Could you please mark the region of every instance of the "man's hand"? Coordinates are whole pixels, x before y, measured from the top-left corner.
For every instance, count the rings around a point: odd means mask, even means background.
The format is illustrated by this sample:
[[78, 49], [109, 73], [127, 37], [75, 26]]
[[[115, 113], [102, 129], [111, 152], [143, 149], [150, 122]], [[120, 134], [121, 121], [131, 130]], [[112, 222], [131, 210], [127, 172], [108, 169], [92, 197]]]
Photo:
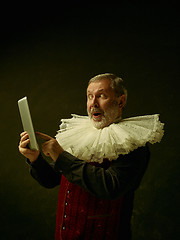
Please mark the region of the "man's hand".
[[28, 148], [28, 144], [30, 143], [29, 137], [27, 132], [23, 132], [20, 134], [21, 138], [19, 144], [19, 150], [21, 154], [30, 160], [30, 162], [33, 162], [38, 158], [39, 154], [39, 150], [33, 150]]
[[60, 154], [64, 151], [63, 149], [56, 140], [56, 139], [53, 138], [45, 134], [38, 132], [36, 132], [36, 135], [40, 137], [42, 139], [46, 141], [42, 144], [42, 149], [43, 153], [47, 156], [49, 156], [55, 161], [56, 161]]

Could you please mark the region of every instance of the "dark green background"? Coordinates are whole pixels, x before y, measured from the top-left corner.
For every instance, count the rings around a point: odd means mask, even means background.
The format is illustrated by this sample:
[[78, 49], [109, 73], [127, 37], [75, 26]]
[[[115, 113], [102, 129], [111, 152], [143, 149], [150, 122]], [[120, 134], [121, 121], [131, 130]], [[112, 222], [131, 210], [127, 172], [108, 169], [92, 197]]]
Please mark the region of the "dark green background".
[[54, 136], [59, 127], [61, 118], [67, 118], [73, 113], [86, 115], [86, 91], [87, 81], [96, 74], [108, 72], [112, 72], [123, 78], [128, 89], [128, 103], [123, 117], [160, 113], [160, 120], [165, 123], [165, 134], [161, 143], [151, 146], [151, 162], [140, 187], [136, 193], [134, 210], [132, 222], [133, 240], [174, 240], [180, 237], [178, 230], [179, 204], [179, 115], [179, 45], [179, 22], [177, 6], [171, 2], [163, 5], [143, 4], [132, 3], [127, 1], [126, 4], [116, 5], [70, 5], [55, 7], [46, 6], [46, 11], [42, 9], [32, 13], [29, 7], [23, 7], [23, 11], [14, 11], [13, 7], [6, 9], [6, 13], [1, 16], [0, 65], [0, 104], [1, 108], [0, 127], [1, 136], [0, 145], [1, 166], [0, 170], [1, 208], [1, 216], [0, 239], [47, 240], [54, 238], [56, 211], [58, 192], [58, 187], [50, 190], [42, 188], [30, 177], [25, 160], [18, 152], [19, 135], [22, 130], [17, 104], [17, 100], [24, 96], [28, 96], [32, 116], [35, 129]]

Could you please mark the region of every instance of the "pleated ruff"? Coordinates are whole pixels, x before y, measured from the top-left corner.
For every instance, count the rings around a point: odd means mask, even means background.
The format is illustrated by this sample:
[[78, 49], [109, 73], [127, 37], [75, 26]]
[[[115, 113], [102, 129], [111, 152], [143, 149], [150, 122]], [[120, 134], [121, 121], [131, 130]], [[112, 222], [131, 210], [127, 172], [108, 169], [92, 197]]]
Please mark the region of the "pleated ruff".
[[97, 129], [93, 126], [91, 121], [88, 116], [84, 116], [72, 115], [72, 119], [61, 119], [62, 123], [58, 132], [56, 138], [60, 145], [68, 152], [72, 154], [76, 157], [82, 160], [89, 162], [97, 162], [102, 163], [104, 158], [108, 158], [110, 162], [111, 161], [117, 159], [120, 154], [127, 154], [132, 151], [133, 151], [139, 147], [145, 146], [147, 142], [153, 144], [161, 141], [164, 133], [163, 126], [164, 128], [164, 124], [159, 121], [159, 114], [153, 114], [155, 115], [150, 115], [134, 117], [129, 118], [120, 120], [120, 122], [111, 124], [111, 125], [102, 129]]

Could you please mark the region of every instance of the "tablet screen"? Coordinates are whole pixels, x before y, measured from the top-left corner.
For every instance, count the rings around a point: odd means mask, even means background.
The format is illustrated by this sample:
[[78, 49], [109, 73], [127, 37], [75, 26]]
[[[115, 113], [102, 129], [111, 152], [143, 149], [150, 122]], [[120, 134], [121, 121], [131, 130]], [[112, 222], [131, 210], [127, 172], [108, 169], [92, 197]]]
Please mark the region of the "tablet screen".
[[27, 98], [26, 96], [18, 101], [18, 105], [21, 118], [23, 127], [26, 132], [28, 133], [30, 141], [29, 145], [30, 149], [38, 150], [38, 147], [35, 134], [31, 117], [28, 103]]

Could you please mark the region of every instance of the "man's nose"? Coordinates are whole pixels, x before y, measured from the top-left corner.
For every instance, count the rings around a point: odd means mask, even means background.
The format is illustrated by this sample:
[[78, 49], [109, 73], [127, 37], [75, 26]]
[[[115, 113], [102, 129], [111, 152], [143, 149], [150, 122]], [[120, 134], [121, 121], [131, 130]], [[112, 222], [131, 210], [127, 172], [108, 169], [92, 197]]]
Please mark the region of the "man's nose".
[[98, 100], [95, 96], [92, 101], [92, 106], [95, 107], [99, 107], [99, 105]]

